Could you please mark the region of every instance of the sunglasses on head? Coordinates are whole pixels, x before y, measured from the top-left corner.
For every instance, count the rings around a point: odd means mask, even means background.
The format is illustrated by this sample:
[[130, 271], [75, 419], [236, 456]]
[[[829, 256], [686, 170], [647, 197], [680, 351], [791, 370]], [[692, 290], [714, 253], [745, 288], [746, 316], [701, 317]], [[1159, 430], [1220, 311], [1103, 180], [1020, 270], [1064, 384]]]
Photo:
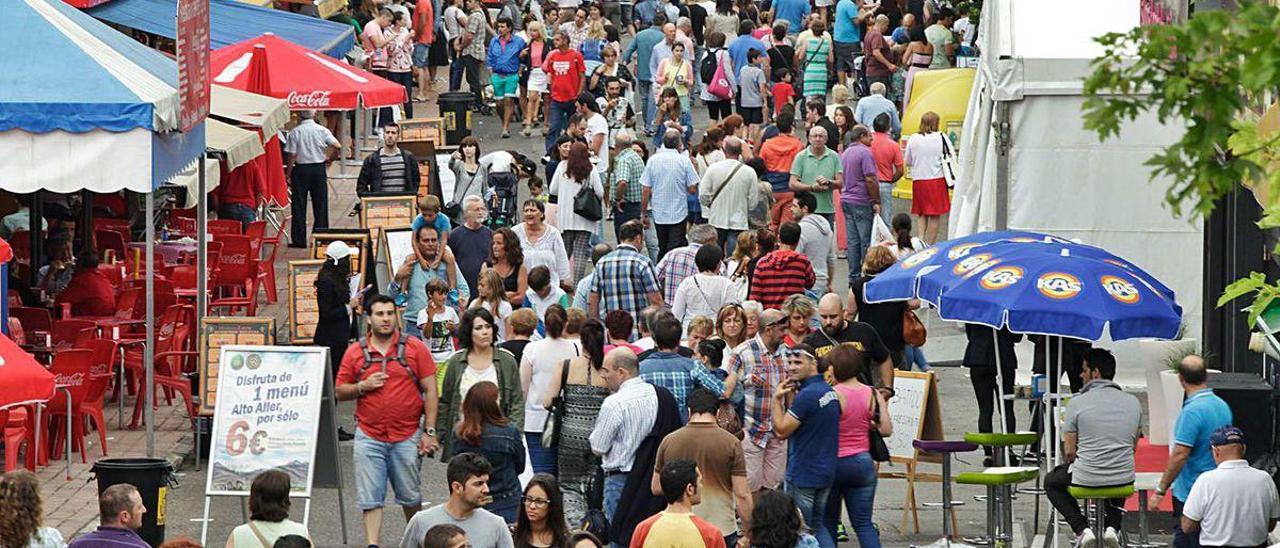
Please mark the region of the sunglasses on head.
[[794, 348], [787, 348], [782, 351], [782, 356], [787, 358], [803, 356], [812, 359], [816, 360], [815, 356], [807, 350]]

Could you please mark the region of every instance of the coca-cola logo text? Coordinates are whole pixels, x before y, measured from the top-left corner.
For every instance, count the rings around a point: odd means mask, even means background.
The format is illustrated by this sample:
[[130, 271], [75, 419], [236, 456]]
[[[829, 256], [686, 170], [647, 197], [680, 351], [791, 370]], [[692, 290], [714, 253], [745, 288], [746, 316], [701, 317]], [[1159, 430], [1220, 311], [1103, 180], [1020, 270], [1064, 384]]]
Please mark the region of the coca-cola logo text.
[[324, 91], [316, 90], [309, 93], [300, 93], [292, 90], [287, 96], [287, 100], [290, 107], [321, 108], [326, 108], [330, 106], [332, 91]]

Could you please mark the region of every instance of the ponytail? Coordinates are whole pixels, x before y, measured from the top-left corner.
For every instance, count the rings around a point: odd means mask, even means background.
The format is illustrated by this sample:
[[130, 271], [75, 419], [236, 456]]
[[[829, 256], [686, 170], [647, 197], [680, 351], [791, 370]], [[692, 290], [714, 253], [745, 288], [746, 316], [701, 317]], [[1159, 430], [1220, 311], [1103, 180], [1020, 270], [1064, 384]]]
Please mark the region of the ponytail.
[[908, 249], [916, 251], [913, 245], [911, 237], [911, 231], [912, 225], [910, 215], [903, 213], [895, 214], [891, 221], [891, 225], [895, 235], [897, 246], [899, 250]]
[[899, 249], [910, 249], [914, 250], [911, 240], [911, 233], [910, 228], [896, 228], [896, 235], [897, 245]]

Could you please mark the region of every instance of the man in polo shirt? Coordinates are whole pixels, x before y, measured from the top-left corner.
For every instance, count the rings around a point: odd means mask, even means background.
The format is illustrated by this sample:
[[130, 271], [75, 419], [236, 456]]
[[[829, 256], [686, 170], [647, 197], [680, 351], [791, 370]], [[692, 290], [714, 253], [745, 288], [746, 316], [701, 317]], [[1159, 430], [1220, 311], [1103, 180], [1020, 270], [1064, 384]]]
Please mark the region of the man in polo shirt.
[[301, 121], [289, 132], [285, 142], [284, 151], [287, 155], [286, 175], [291, 184], [291, 206], [292, 216], [289, 247], [304, 248], [308, 246], [306, 215], [308, 196], [312, 203], [313, 229], [329, 228], [328, 205], [327, 166], [341, 150], [341, 144], [326, 127], [314, 122], [315, 110], [306, 110], [298, 113]]
[[657, 417], [658, 398], [655, 388], [639, 377], [639, 363], [634, 353], [628, 348], [620, 347], [609, 352], [604, 359], [601, 374], [612, 394], [605, 398], [590, 436], [589, 440], [593, 453], [602, 457], [601, 466], [605, 472], [604, 503], [605, 516], [612, 521], [640, 445], [653, 428]]
[[408, 521], [422, 507], [420, 468], [422, 456], [434, 453], [438, 446], [435, 429], [430, 427], [423, 433], [421, 424], [435, 425], [437, 411], [436, 366], [427, 347], [417, 338], [404, 336], [396, 326], [396, 303], [384, 294], [369, 299], [367, 307], [370, 330], [368, 337], [352, 344], [343, 357], [336, 383], [335, 393], [338, 401], [357, 400], [354, 463], [358, 507], [362, 510], [366, 545], [378, 545], [387, 483], [391, 483], [396, 499]]
[[[682, 459], [695, 461], [703, 482], [701, 501], [693, 507], [693, 512], [719, 529], [724, 536], [726, 546], [735, 547], [741, 531], [749, 530], [753, 501], [748, 485], [746, 464], [741, 443], [736, 437], [718, 426], [716, 416], [719, 403], [718, 395], [707, 389], [699, 388], [690, 393], [686, 400], [689, 421], [686, 426], [670, 434], [663, 439], [657, 451], [651, 487], [655, 494], [662, 493], [661, 477], [664, 465]], [[742, 524], [741, 530], [735, 518], [735, 514]]]
[[788, 377], [773, 395], [772, 412], [773, 429], [776, 435], [788, 441], [788, 456], [785, 480], [785, 489], [795, 502], [822, 548], [834, 548], [834, 531], [828, 531], [825, 525], [824, 514], [835, 476], [841, 409], [840, 398], [819, 372], [812, 347], [802, 343], [782, 352], [786, 356]]
[[400, 128], [397, 123], [389, 123], [383, 129], [383, 146], [378, 150], [370, 154], [363, 162], [357, 181], [357, 195], [362, 196], [382, 193], [417, 194], [420, 183], [420, 173], [417, 161], [412, 153], [398, 148], [398, 143]]
[[1268, 541], [1268, 532], [1274, 528], [1280, 515], [1280, 502], [1274, 482], [1267, 472], [1250, 467], [1244, 456], [1246, 445], [1243, 430], [1227, 425], [1215, 431], [1210, 440], [1214, 460], [1218, 468], [1203, 473], [1194, 484], [1184, 507], [1180, 523], [1181, 530], [1190, 533], [1198, 532], [1201, 546], [1264, 546]]
[[861, 265], [870, 243], [872, 221], [880, 209], [880, 191], [877, 168], [870, 146], [873, 137], [867, 126], [859, 125], [851, 129], [852, 143], [846, 147], [841, 157], [842, 188], [840, 198], [845, 225], [849, 283], [861, 276]]
[[819, 215], [834, 226], [835, 221], [834, 212], [833, 193], [842, 180], [840, 158], [833, 148], [827, 146], [830, 136], [827, 129], [821, 126], [814, 126], [809, 129], [809, 146], [797, 154], [792, 163], [789, 187], [792, 192], [810, 192], [816, 199], [816, 206], [811, 212]]
[[95, 531], [80, 536], [68, 546], [76, 548], [149, 548], [149, 546], [136, 532], [142, 525], [143, 517], [147, 510], [136, 487], [126, 483], [109, 486], [99, 497], [100, 525]]
[[890, 120], [888, 115], [882, 113], [875, 118], [873, 124], [874, 131], [870, 147], [877, 170], [877, 178], [879, 182], [880, 206], [879, 214], [886, 224], [890, 224], [893, 213], [892, 208], [892, 193], [894, 185], [904, 174], [904, 161], [901, 147], [888, 132], [890, 128]]
[[[1095, 544], [1097, 540], [1077, 502], [1068, 492], [1070, 486], [1102, 487], [1128, 485], [1134, 481], [1134, 454], [1140, 431], [1142, 415], [1141, 406], [1136, 397], [1126, 393], [1113, 381], [1116, 365], [1114, 357], [1106, 349], [1093, 349], [1088, 352], [1080, 375], [1085, 383], [1080, 393], [1073, 397], [1066, 407], [1063, 439], [1067, 463], [1058, 466], [1045, 478], [1045, 487], [1049, 500], [1070, 526], [1082, 545], [1089, 546]], [[1123, 499], [1107, 500], [1105, 516], [1106, 526], [1103, 542], [1109, 546], [1118, 546], [1121, 524]]]
[[[1193, 485], [1199, 476], [1215, 467], [1210, 441], [1213, 431], [1232, 424], [1232, 413], [1228, 405], [1207, 386], [1207, 367], [1202, 357], [1193, 355], [1183, 359], [1178, 368], [1179, 380], [1186, 395], [1174, 432], [1174, 447], [1157, 488], [1149, 497], [1149, 507], [1155, 508], [1169, 489], [1173, 491], [1173, 509], [1175, 518], [1180, 517]], [[1183, 531], [1175, 522], [1174, 533], [1174, 548], [1198, 546], [1198, 532]]]
[[761, 258], [757, 265], [750, 289], [750, 299], [759, 302], [766, 309], [779, 309], [787, 297], [814, 287], [816, 278], [813, 267], [808, 258], [795, 251], [799, 243], [802, 230], [798, 223], [788, 222], [779, 227], [779, 249], [773, 251]]
[[744, 411], [742, 416], [745, 436], [742, 442], [749, 487], [753, 494], [765, 489], [774, 489], [780, 484], [786, 463], [787, 443], [785, 439], [776, 435], [773, 430], [771, 406], [775, 390], [785, 378], [785, 362], [779, 353], [787, 318], [780, 310], [765, 310], [760, 313], [758, 334], [733, 350], [729, 368], [739, 378], [739, 388], [743, 391]]

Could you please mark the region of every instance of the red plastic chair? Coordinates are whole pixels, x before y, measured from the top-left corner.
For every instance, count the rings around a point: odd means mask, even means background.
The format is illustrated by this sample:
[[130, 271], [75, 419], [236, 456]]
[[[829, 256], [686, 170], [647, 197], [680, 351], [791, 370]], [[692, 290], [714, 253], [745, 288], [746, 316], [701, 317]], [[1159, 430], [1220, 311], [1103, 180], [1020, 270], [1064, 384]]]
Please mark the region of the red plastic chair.
[[97, 324], [91, 320], [75, 319], [63, 319], [55, 322], [51, 333], [53, 345], [57, 347], [65, 345], [72, 346], [79, 346], [96, 336]]
[[256, 315], [256, 295], [258, 287], [259, 260], [253, 255], [248, 237], [240, 235], [219, 235], [214, 238], [222, 244], [222, 250], [219, 258], [218, 269], [212, 277], [210, 286], [215, 292], [215, 296], [210, 303], [211, 308], [226, 308], [230, 311], [244, 308], [249, 316]]
[[[188, 305], [175, 305], [167, 308], [159, 319], [155, 340], [155, 372], [156, 386], [179, 391], [186, 400], [189, 417], [195, 417], [194, 402], [188, 380], [185, 388], [169, 381], [180, 376], [189, 364], [194, 372], [196, 352], [191, 351], [194, 347], [194, 330], [191, 325], [194, 317], [194, 308]], [[126, 351], [124, 364], [127, 370], [133, 374], [134, 384], [139, 388], [130, 429], [139, 428], [145, 398], [144, 387], [145, 371], [142, 360], [143, 354], [140, 346], [133, 350]], [[153, 406], [158, 406], [158, 400], [153, 402]]]
[[176, 216], [170, 218], [170, 224], [171, 234], [187, 236], [194, 236], [196, 229], [196, 220], [192, 217]]
[[267, 225], [266, 221], [261, 220], [250, 222], [244, 233], [250, 240], [252, 250], [255, 256], [261, 257], [261, 248], [264, 242]]
[[275, 304], [278, 300], [278, 296], [276, 280], [276, 263], [277, 251], [279, 247], [278, 241], [274, 243], [269, 242], [264, 239], [264, 244], [270, 244], [270, 250], [267, 254], [266, 258], [259, 261], [257, 276], [257, 285], [263, 288], [268, 304]]
[[[95, 382], [92, 378], [93, 360], [93, 351], [86, 349], [67, 349], [55, 354], [49, 371], [55, 375], [55, 382], [60, 387], [55, 396], [49, 403], [48, 414], [51, 424], [57, 419], [67, 420], [69, 392], [72, 430], [71, 450], [80, 450], [82, 462], [87, 463], [87, 454], [84, 441], [85, 425], [83, 420], [76, 420], [79, 416], [79, 410], [87, 400]], [[61, 453], [66, 434], [65, 427], [53, 430], [51, 458], [57, 458]]]
[[50, 333], [53, 328], [53, 323], [52, 316], [49, 310], [43, 308], [18, 306], [10, 308], [9, 313], [11, 317], [16, 318], [22, 325], [26, 333], [34, 334], [36, 332], [41, 332]]
[[244, 235], [242, 222], [237, 220], [221, 219], [212, 219], [207, 222], [208, 233], [214, 235]]
[[87, 342], [82, 348], [92, 351], [92, 362], [90, 372], [90, 385], [84, 400], [76, 410], [75, 420], [80, 423], [87, 419], [92, 421], [99, 434], [103, 455], [108, 455], [108, 450], [104, 410], [105, 394], [115, 377], [116, 365], [119, 359], [117, 342], [113, 340], [102, 338], [96, 338]]
[[34, 449], [34, 431], [28, 428], [27, 419], [27, 412], [24, 408], [0, 409], [0, 438], [5, 448], [5, 472], [17, 470], [19, 449], [25, 446], [26, 452], [24, 463], [28, 470], [35, 471], [36, 465], [36, 457]]
[[127, 260], [127, 239], [118, 232], [113, 230], [99, 229], [94, 229], [94, 236], [97, 249], [100, 255], [104, 255], [109, 251], [113, 253], [115, 257], [121, 260]]

